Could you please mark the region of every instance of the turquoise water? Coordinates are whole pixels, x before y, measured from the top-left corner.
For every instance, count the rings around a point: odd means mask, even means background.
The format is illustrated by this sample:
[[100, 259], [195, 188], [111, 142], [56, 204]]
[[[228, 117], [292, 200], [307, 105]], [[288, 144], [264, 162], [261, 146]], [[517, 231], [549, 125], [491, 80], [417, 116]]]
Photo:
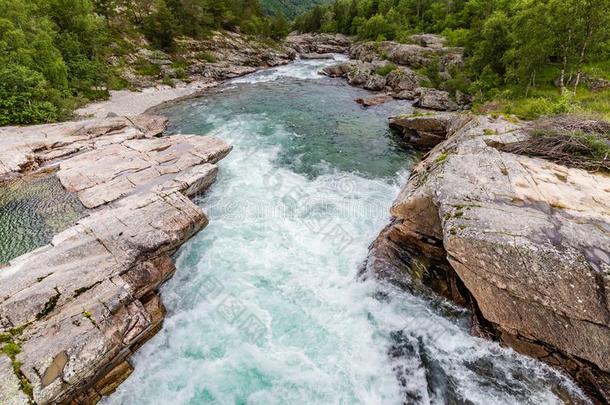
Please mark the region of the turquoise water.
[[387, 130], [387, 116], [410, 110], [410, 105], [396, 102], [364, 110], [352, 100], [369, 94], [339, 81], [315, 75], [324, 62], [307, 61], [249, 76], [233, 82], [201, 99], [187, 101], [165, 110], [174, 133], [210, 133], [230, 141], [236, 148], [220, 165], [220, 176], [210, 192], [197, 200], [210, 217], [210, 225], [181, 248], [176, 257], [178, 272], [161, 290], [168, 312], [163, 329], [134, 356], [135, 372], [104, 404], [395, 404], [408, 403], [537, 404], [562, 403], [562, 397], [579, 401], [579, 394], [572, 384], [544, 365], [469, 335], [465, 313], [449, 304], [415, 296], [373, 280], [362, 282], [355, 276], [370, 243], [388, 221], [388, 209], [416, 156]]
[[59, 180], [53, 173], [25, 178], [0, 185], [0, 263], [6, 263], [15, 258], [50, 242], [53, 236], [73, 224], [84, 215], [85, 209], [74, 194], [66, 192]]

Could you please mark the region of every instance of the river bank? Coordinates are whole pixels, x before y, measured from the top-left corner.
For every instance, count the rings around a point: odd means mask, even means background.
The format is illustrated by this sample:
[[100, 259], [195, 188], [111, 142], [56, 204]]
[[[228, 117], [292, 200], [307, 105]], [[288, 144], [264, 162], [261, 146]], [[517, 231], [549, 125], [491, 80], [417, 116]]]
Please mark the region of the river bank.
[[[514, 319], [494, 311], [511, 303], [497, 300], [505, 290], [522, 298], [512, 314], [553, 295], [553, 291], [533, 300], [538, 287], [519, 294], [520, 283], [491, 282], [499, 291], [478, 291], [483, 282], [470, 282], [471, 270], [456, 267], [474, 257], [483, 263], [479, 272], [520, 268], [509, 250], [499, 265], [495, 252], [484, 250], [491, 226], [501, 229], [503, 217], [490, 225], [481, 213], [470, 235], [470, 211], [488, 203], [489, 182], [506, 195], [518, 186], [524, 204], [511, 208], [514, 217], [542, 205], [568, 228], [574, 224], [571, 216], [591, 210], [605, 219], [604, 203], [593, 199], [580, 210], [576, 190], [592, 197], [602, 180], [526, 159], [488, 173], [480, 172], [501, 152], [482, 141], [517, 137], [515, 124], [501, 120], [471, 124], [463, 134], [462, 115], [441, 119], [404, 116], [393, 121], [403, 136], [390, 133], [386, 117], [412, 110], [408, 101], [391, 101], [364, 110], [353, 101], [373, 94], [317, 74], [333, 60], [306, 60], [293, 65], [265, 70], [207, 91], [206, 97], [173, 103], [162, 112], [170, 117], [169, 137], [157, 138], [166, 128], [166, 119], [142, 116], [111, 118], [8, 130], [6, 153], [0, 156], [6, 178], [43, 169], [56, 170], [62, 186], [74, 193], [90, 215], [55, 237], [51, 244], [19, 258], [0, 271], [0, 311], [4, 348], [15, 349], [2, 358], [0, 380], [6, 400], [24, 404], [30, 391], [39, 404], [70, 398], [82, 403], [94, 402], [113, 391], [133, 370], [129, 356], [158, 331], [166, 314], [157, 289], [174, 274], [173, 255], [180, 274], [162, 288], [163, 300], [169, 311], [166, 327], [134, 357], [135, 372], [106, 403], [142, 401], [252, 401], [384, 403], [466, 400], [474, 402], [588, 403], [579, 390], [563, 376], [540, 363], [470, 335], [470, 313], [433, 295], [419, 295], [401, 278], [408, 269], [424, 275], [422, 285], [465, 305], [464, 297], [481, 304], [470, 307], [476, 319], [494, 322], [497, 332], [551, 341], [547, 335], [526, 323], [514, 325]], [[366, 269], [387, 275], [361, 283], [353, 277], [367, 255], [367, 246], [386, 222], [390, 206], [416, 156], [405, 143], [431, 147], [442, 143], [418, 166], [392, 208], [393, 222], [374, 244]], [[553, 320], [575, 306], [558, 293], [544, 313]], [[226, 159], [218, 183], [212, 191], [199, 196], [197, 206], [187, 199], [206, 190], [216, 177], [215, 163], [231, 150], [222, 138], [236, 147]], [[523, 164], [536, 169], [521, 177], [532, 180], [506, 185], [500, 180]], [[403, 251], [421, 249], [436, 266], [431, 272], [425, 262], [413, 267]], [[603, 366], [584, 346], [557, 346], [561, 351]], [[522, 236], [533, 249], [554, 247], [539, 241], [545, 226]], [[327, 48], [299, 45], [305, 54], [324, 54]], [[582, 332], [577, 325], [563, 336], [573, 344]], [[582, 284], [582, 291], [593, 306], [595, 286]], [[534, 269], [547, 269], [548, 263], [532, 254]], [[523, 228], [540, 219], [539, 211], [523, 219]], [[205, 233], [196, 232], [208, 223], [202, 208], [210, 214], [211, 224]], [[560, 236], [579, 250], [582, 246], [558, 230]], [[518, 349], [520, 343], [507, 337], [500, 340]], [[552, 190], [567, 187], [571, 192], [559, 197]], [[596, 265], [606, 260], [592, 247]], [[478, 245], [486, 257], [466, 249]], [[389, 282], [393, 277], [404, 281], [400, 288]], [[600, 229], [597, 246], [607, 240]], [[456, 269], [445, 278], [439, 270]], [[388, 253], [391, 257], [376, 257], [374, 251]], [[554, 358], [555, 348], [546, 355], [533, 357]], [[211, 134], [205, 138], [181, 133]], [[469, 167], [458, 164], [466, 156]], [[575, 276], [565, 270], [565, 281]], [[569, 321], [582, 318], [579, 311]]]

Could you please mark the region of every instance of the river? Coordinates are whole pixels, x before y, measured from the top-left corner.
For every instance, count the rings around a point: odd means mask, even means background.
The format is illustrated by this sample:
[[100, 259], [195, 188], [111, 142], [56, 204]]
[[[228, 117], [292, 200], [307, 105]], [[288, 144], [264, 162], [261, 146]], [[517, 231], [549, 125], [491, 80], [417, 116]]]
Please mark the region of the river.
[[235, 149], [220, 165], [220, 176], [210, 191], [196, 200], [210, 217], [210, 225], [178, 250], [176, 275], [161, 290], [168, 313], [162, 330], [133, 357], [135, 371], [104, 404], [444, 404], [549, 404], [583, 400], [572, 383], [545, 365], [468, 334], [467, 312], [439, 299], [415, 296], [375, 280], [359, 281], [356, 274], [370, 243], [388, 221], [388, 209], [418, 156], [388, 131], [387, 116], [412, 110], [408, 103], [397, 101], [364, 110], [353, 100], [370, 93], [316, 74], [327, 61], [299, 61], [291, 65], [263, 71], [225, 84], [202, 98], [184, 101], [162, 111], [170, 118], [170, 132], [212, 134], [231, 142]]

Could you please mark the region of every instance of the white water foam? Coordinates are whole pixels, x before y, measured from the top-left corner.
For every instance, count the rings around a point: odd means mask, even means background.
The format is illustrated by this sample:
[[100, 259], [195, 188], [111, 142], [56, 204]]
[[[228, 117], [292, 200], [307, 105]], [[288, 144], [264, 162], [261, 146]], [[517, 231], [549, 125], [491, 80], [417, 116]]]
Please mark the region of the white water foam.
[[[177, 258], [177, 274], [161, 290], [168, 312], [163, 329], [134, 356], [135, 372], [104, 404], [352, 404], [451, 403], [445, 385], [474, 404], [561, 404], [556, 388], [576, 393], [572, 384], [544, 365], [501, 348], [497, 344], [472, 337], [459, 321], [445, 318], [428, 301], [371, 280], [362, 283], [356, 279], [356, 270], [367, 255], [367, 246], [387, 221], [387, 209], [404, 179], [404, 173], [397, 174], [395, 184], [330, 169], [313, 179], [276, 165], [280, 145], [297, 136], [265, 114], [241, 114], [227, 121], [220, 117], [205, 116], [215, 124], [213, 134], [232, 142], [236, 148], [221, 164], [220, 178], [200, 202], [210, 217], [210, 225], [181, 248]], [[275, 70], [276, 77], [308, 75], [320, 68], [311, 61], [303, 61]], [[401, 333], [404, 354], [396, 359], [387, 354], [396, 344], [396, 331]], [[406, 377], [401, 385], [395, 376], [399, 368]], [[272, 136], [260, 136], [272, 126]], [[262, 77], [245, 79], [255, 83]], [[430, 384], [435, 377], [440, 383]]]
[[332, 65], [347, 59], [346, 55], [339, 54], [335, 54], [333, 59], [324, 59], [304, 60], [300, 59], [290, 64], [262, 70], [253, 74], [231, 80], [230, 83], [252, 83], [268, 82], [280, 79], [286, 78], [303, 79], [301, 80], [321, 78], [319, 72], [323, 67]]

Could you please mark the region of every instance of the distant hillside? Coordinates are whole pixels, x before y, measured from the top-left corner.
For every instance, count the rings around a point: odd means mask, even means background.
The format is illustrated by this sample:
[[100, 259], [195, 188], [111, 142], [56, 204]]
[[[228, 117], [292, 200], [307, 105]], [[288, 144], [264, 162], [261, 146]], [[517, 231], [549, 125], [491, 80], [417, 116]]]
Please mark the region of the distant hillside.
[[292, 19], [298, 15], [318, 4], [329, 4], [331, 0], [261, 0], [261, 4], [266, 15], [276, 15], [274, 14], [281, 9], [287, 18]]

